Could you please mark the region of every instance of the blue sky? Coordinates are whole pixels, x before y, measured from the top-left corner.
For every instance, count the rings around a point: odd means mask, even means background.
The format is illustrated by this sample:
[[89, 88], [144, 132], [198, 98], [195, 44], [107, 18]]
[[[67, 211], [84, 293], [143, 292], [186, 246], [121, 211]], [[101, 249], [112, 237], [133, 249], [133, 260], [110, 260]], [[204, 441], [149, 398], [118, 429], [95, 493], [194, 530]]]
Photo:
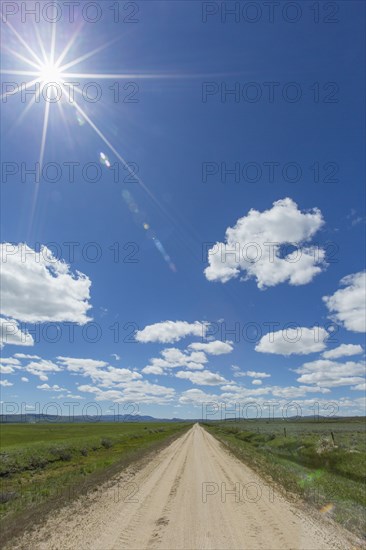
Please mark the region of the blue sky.
[[[121, 21], [115, 22], [108, 2], [100, 3], [100, 20], [92, 24], [78, 11], [73, 24], [60, 1], [61, 18], [55, 26], [41, 12], [39, 23], [23, 13], [7, 14], [3, 27], [2, 96], [2, 270], [2, 400], [5, 413], [10, 402], [38, 408], [54, 402], [63, 413], [67, 402], [75, 402], [79, 411], [92, 401], [104, 412], [117, 404], [124, 413], [132, 402], [138, 412], [163, 417], [201, 417], [203, 402], [245, 405], [254, 401], [264, 410], [263, 403], [276, 403], [278, 415], [290, 400], [299, 403], [306, 415], [317, 401], [322, 415], [328, 402], [334, 402], [344, 414], [363, 414], [364, 300], [364, 200], [364, 5], [360, 2], [338, 2], [339, 11], [334, 16], [321, 5], [319, 24], [307, 3], [295, 3], [302, 12], [287, 12], [283, 2], [271, 23], [263, 3], [260, 20], [249, 24], [242, 12], [224, 19], [225, 2], [132, 2], [134, 24], [123, 20], [131, 8], [120, 2]], [[19, 118], [32, 100], [32, 94], [22, 98], [21, 85], [35, 78], [15, 71], [36, 72], [41, 97]], [[72, 67], [57, 71], [50, 61], [55, 28], [55, 61], [75, 34], [62, 65], [87, 56]], [[53, 104], [42, 96], [53, 80], [63, 96]], [[75, 93], [76, 105], [71, 103], [65, 83], [78, 82], [85, 95]], [[48, 169], [39, 180], [27, 172], [39, 162]], [[47, 103], [49, 114], [43, 154], [41, 144]], [[251, 242], [262, 258], [250, 262]], [[225, 168], [239, 170], [237, 177], [225, 173]], [[89, 101], [96, 90], [102, 94], [96, 102]], [[37, 31], [47, 59], [43, 61]], [[41, 69], [36, 61], [29, 48], [41, 59]], [[74, 182], [70, 176], [70, 163], [74, 163]], [[117, 85], [121, 96], [114, 102]], [[227, 252], [235, 248], [239, 258]]]

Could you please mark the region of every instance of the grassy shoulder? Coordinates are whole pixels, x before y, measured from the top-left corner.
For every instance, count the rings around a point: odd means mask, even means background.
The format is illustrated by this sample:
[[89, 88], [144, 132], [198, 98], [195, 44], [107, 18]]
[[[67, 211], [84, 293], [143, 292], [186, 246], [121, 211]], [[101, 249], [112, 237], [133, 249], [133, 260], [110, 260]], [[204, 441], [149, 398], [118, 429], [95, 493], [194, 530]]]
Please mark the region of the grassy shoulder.
[[313, 505], [323, 514], [329, 516], [359, 537], [365, 537], [366, 533], [365, 513], [366, 509], [366, 452], [365, 425], [364, 421], [320, 422], [293, 422], [273, 420], [271, 421], [248, 421], [217, 423], [203, 423], [204, 427], [231, 450], [236, 456], [267, 479], [271, 479], [281, 487], [288, 498], [296, 494]]
[[79, 495], [95, 489], [99, 483], [103, 482], [129, 464], [151, 451], [161, 448], [192, 426], [186, 423], [134, 423], [99, 423], [55, 424], [44, 423], [34, 424], [1, 424], [0, 477], [0, 527], [5, 538], [17, 531], [17, 525], [22, 524], [22, 528], [33, 522], [35, 518]]

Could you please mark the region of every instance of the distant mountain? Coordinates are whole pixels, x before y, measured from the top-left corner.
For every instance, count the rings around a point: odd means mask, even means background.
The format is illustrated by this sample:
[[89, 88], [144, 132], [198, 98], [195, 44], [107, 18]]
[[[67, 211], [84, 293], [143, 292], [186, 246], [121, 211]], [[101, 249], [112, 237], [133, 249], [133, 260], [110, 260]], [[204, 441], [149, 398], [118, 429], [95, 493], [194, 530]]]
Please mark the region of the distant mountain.
[[157, 418], [146, 415], [117, 415], [85, 416], [68, 416], [48, 415], [28, 413], [30, 414], [16, 415], [17, 414], [0, 415], [0, 423], [39, 423], [43, 422], [50, 423], [67, 423], [90, 422], [90, 423], [97, 422], [183, 422], [187, 421], [194, 422], [194, 420], [190, 420], [177, 418], [170, 419], [162, 418]]
[[221, 420], [200, 419], [166, 418], [157, 418], [147, 415], [119, 415], [83, 416], [79, 415], [75, 416], [68, 416], [46, 415], [30, 413], [21, 415], [12, 414], [6, 415], [0, 415], [0, 423], [77, 423], [88, 422], [92, 423], [101, 422], [188, 422], [194, 423], [199, 422], [208, 424], [218, 422], [236, 423], [241, 422], [248, 422], [252, 424], [258, 424], [278, 422], [283, 422], [285, 426], [289, 422], [320, 422], [365, 421], [365, 417], [344, 417], [340, 416], [326, 417], [320, 415], [315, 417], [312, 415], [300, 417], [289, 417], [285, 419], [279, 417], [268, 419], [255, 419], [241, 418]]

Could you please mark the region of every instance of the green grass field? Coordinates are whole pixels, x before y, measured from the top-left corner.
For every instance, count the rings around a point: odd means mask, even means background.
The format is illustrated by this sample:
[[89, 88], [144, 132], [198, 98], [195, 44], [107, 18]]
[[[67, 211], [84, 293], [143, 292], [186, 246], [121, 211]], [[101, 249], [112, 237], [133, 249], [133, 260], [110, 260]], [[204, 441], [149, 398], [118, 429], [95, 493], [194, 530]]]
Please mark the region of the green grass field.
[[[96, 490], [99, 484], [148, 451], [159, 448], [189, 428], [191, 423], [99, 423], [57, 424], [44, 423], [32, 424], [0, 424], [1, 443], [0, 486], [0, 527], [6, 536], [16, 529], [21, 521], [23, 527], [33, 522], [35, 518], [82, 493]], [[202, 423], [204, 427], [231, 449], [233, 453], [267, 479], [275, 481], [290, 499], [296, 494], [359, 536], [365, 536], [366, 487], [366, 424], [362, 419], [330, 421], [253, 421]]]
[[131, 422], [89, 423], [72, 423], [0, 424], [1, 445], [0, 450], [1, 459], [0, 470], [0, 528], [8, 533], [20, 521], [24, 524], [32, 522], [37, 514], [54, 508], [59, 504], [83, 492], [93, 491], [98, 484], [147, 452], [162, 446], [176, 436], [181, 434], [192, 425], [185, 423], [149, 423]]
[[204, 427], [225, 444], [243, 461], [264, 476], [275, 481], [284, 491], [289, 499], [292, 495], [300, 496], [313, 505], [324, 514], [329, 516], [359, 536], [366, 537], [366, 437], [366, 425], [363, 419], [323, 421], [284, 421], [276, 419], [268, 421], [251, 421], [204, 423]]

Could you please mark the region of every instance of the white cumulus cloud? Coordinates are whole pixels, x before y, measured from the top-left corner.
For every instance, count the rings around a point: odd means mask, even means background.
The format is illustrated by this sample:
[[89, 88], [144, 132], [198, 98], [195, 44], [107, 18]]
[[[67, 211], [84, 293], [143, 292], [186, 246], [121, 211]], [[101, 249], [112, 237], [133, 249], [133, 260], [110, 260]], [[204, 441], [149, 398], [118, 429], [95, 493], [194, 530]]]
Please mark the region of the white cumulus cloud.
[[216, 341], [206, 342], [208, 343], [202, 342], [197, 342], [193, 343], [188, 346], [191, 349], [205, 352], [205, 353], [213, 355], [218, 355], [230, 353], [233, 349], [232, 342], [225, 342], [217, 340]]
[[9, 344], [20, 346], [34, 346], [34, 340], [31, 334], [26, 330], [22, 329], [22, 328], [17, 321], [13, 319], [0, 317], [0, 349]]
[[242, 371], [239, 366], [234, 365], [230, 368], [232, 369], [234, 373], [234, 377], [243, 377], [247, 376], [253, 378], [260, 379], [267, 378], [271, 377], [271, 375], [267, 373], [263, 372], [251, 371]]
[[42, 360], [32, 361], [25, 365], [23, 368], [28, 373], [38, 377], [42, 381], [48, 380], [48, 373], [59, 372], [63, 370], [56, 364], [49, 360], [41, 359]]
[[168, 321], [161, 322], [146, 326], [145, 328], [136, 332], [135, 338], [138, 342], [145, 343], [155, 342], [164, 343], [174, 343], [185, 337], [194, 335], [197, 336], [204, 337], [206, 324], [198, 321], [191, 323], [184, 321], [172, 321], [168, 320]]
[[[243, 274], [242, 280], [255, 279], [257, 283], [258, 288], [262, 289], [287, 282], [291, 285], [300, 285], [307, 284], [326, 267], [325, 258], [325, 251], [321, 248], [308, 244], [324, 222], [319, 208], [303, 212], [299, 210], [296, 204], [290, 197], [274, 202], [272, 208], [263, 212], [251, 209], [247, 215], [237, 220], [235, 226], [227, 228], [225, 242], [218, 242], [208, 251], [208, 258], [209, 266], [204, 270], [206, 278], [210, 281], [219, 281], [224, 283]], [[288, 248], [292, 244], [294, 248]], [[287, 246], [288, 250], [283, 248]]]
[[361, 354], [363, 351], [362, 345], [348, 344], [341, 344], [341, 345], [333, 349], [324, 352], [322, 355], [325, 359], [336, 359], [341, 357], [357, 355]]
[[39, 389], [47, 391], [53, 391], [58, 392], [63, 391], [67, 391], [66, 389], [61, 387], [56, 384], [51, 386], [49, 384], [45, 383], [46, 384], [39, 385], [38, 384], [37, 389]]
[[311, 328], [303, 327], [290, 328], [274, 332], [270, 332], [263, 336], [254, 349], [258, 352], [276, 354], [288, 356], [293, 354], [304, 355], [325, 350], [326, 345], [325, 342], [330, 334], [324, 329], [316, 326]]
[[37, 355], [33, 355], [20, 353], [16, 353], [15, 355], [14, 353], [14, 357], [18, 359], [42, 359]]
[[362, 362], [358, 362], [348, 361], [343, 363], [339, 363], [328, 359], [321, 359], [305, 363], [299, 368], [294, 371], [301, 375], [297, 380], [301, 383], [317, 385], [321, 387], [333, 387], [362, 384], [364, 382], [365, 368], [365, 364]]
[[323, 297], [323, 300], [331, 314], [331, 317], [334, 321], [342, 323], [347, 330], [355, 332], [366, 332], [366, 272], [360, 272], [346, 276], [339, 282], [344, 288], [338, 290], [332, 295]]
[[176, 348], [167, 348], [161, 351], [162, 357], [154, 358], [150, 359], [150, 363], [142, 370], [143, 373], [148, 374], [164, 374], [164, 369], [168, 369], [182, 367], [186, 367], [193, 370], [200, 370], [204, 368], [204, 364], [208, 362], [206, 355], [201, 351], [191, 351], [193, 352], [182, 351]]
[[14, 368], [12, 366], [8, 365], [4, 365], [0, 364], [0, 374], [11, 374], [15, 372]]
[[130, 403], [136, 405], [136, 413], [138, 413], [140, 404], [162, 404], [171, 402], [174, 398], [175, 394], [175, 389], [150, 383], [147, 381], [138, 380], [136, 381], [131, 381], [125, 384], [122, 389], [113, 389], [105, 390], [95, 386], [87, 385], [81, 385], [77, 388], [80, 392], [93, 393], [96, 401], [110, 401], [120, 403]]
[[361, 382], [363, 383], [357, 384], [357, 385], [350, 388], [352, 390], [361, 391], [365, 392], [366, 390], [366, 382]]
[[187, 404], [196, 406], [200, 406], [203, 404], [207, 404], [211, 403], [216, 404], [217, 400], [218, 400], [219, 396], [214, 394], [209, 394], [199, 389], [190, 389], [183, 392], [182, 393], [178, 401], [182, 404]]
[[226, 382], [226, 379], [217, 373], [214, 373], [208, 370], [204, 370], [202, 371], [179, 371], [175, 374], [177, 378], [190, 380], [193, 384], [200, 385], [205, 385], [210, 386], [221, 385]]
[[71, 372], [86, 377], [90, 377], [94, 383], [98, 384], [103, 387], [116, 387], [132, 380], [141, 379], [142, 375], [139, 373], [130, 369], [111, 366], [107, 362], [91, 359], [63, 357], [58, 357], [58, 358], [58, 363]]
[[10, 382], [6, 379], [0, 381], [0, 385], [4, 387], [8, 387], [13, 386], [13, 383]]
[[0, 313], [7, 317], [30, 323], [51, 321], [60, 322], [73, 322], [83, 325], [91, 319], [86, 315], [91, 306], [89, 302], [91, 281], [87, 276], [77, 271], [73, 273], [68, 264], [54, 257], [51, 251], [43, 245], [39, 253], [23, 243], [14, 246], [9, 243], [1, 243], [2, 274], [1, 297], [1, 306]]

